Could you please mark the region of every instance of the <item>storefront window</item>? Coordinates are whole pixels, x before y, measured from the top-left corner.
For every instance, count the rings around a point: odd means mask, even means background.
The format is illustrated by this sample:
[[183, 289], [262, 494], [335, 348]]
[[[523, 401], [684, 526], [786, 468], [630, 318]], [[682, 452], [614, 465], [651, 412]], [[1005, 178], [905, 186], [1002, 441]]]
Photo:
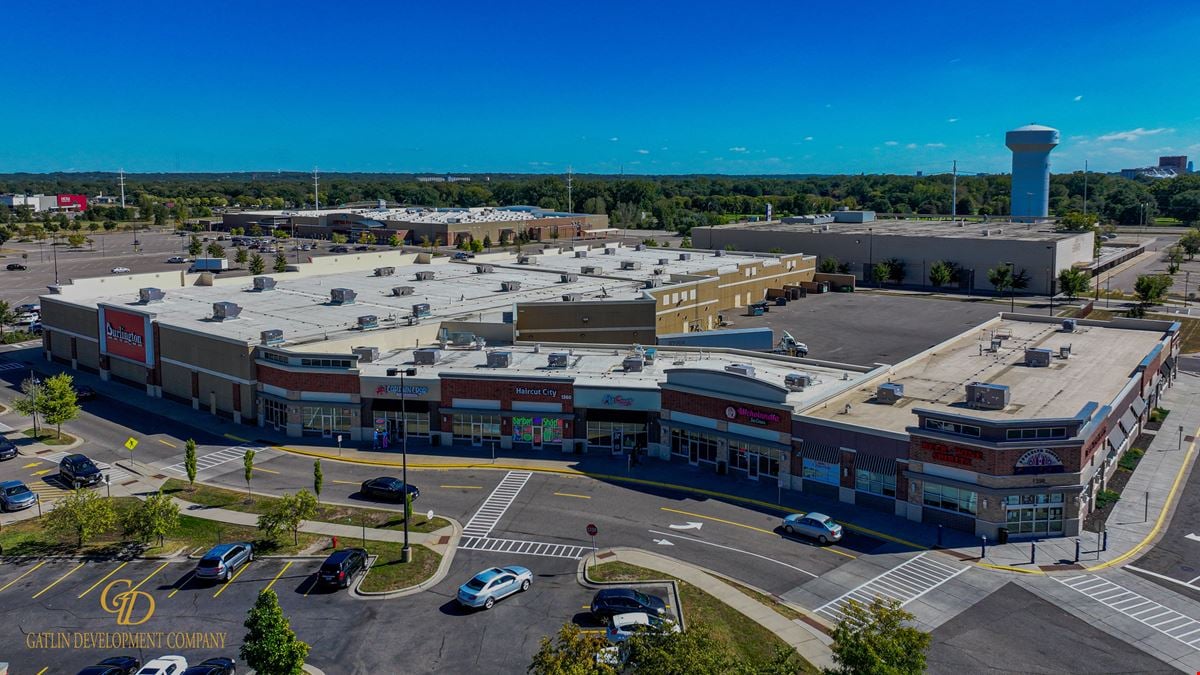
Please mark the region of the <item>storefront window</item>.
[[931, 483], [925, 483], [924, 488], [923, 500], [925, 505], [950, 511], [975, 515], [977, 511], [977, 493], [961, 488]]
[[1036, 494], [1008, 495], [1004, 497], [1007, 526], [1012, 533], [1061, 533], [1063, 529], [1064, 507], [1064, 493]]
[[304, 406], [301, 408], [302, 432], [306, 435], [320, 435], [328, 437], [334, 434], [348, 434], [351, 426], [351, 418], [349, 409], [329, 406]]
[[841, 465], [808, 458], [803, 458], [803, 478], [809, 480], [834, 485], [840, 485], [839, 473]]
[[734, 440], [729, 440], [730, 467], [747, 472], [750, 476], [765, 475], [777, 478], [779, 471], [779, 464], [782, 454], [780, 450]]
[[287, 404], [281, 401], [267, 398], [262, 398], [264, 417], [264, 425], [280, 429], [286, 428], [288, 422], [287, 413]]
[[895, 497], [896, 485], [896, 476], [891, 474], [884, 474], [861, 469], [856, 470], [856, 490], [869, 493], [891, 497]]
[[641, 424], [588, 420], [587, 425], [588, 448], [604, 448], [629, 450], [635, 447], [644, 447], [646, 443], [646, 424]]
[[717, 451], [720, 443], [717, 436], [710, 434], [683, 429], [674, 428], [670, 430], [672, 454], [688, 458], [692, 462], [702, 462], [715, 463], [717, 458]]
[[[430, 416], [428, 412], [412, 411], [407, 412], [395, 411], [376, 411], [374, 414], [376, 418], [385, 420], [385, 430], [397, 438], [402, 428], [406, 429], [409, 437], [428, 438], [430, 433]], [[402, 424], [403, 420], [407, 420], [407, 424]]]
[[455, 439], [487, 441], [499, 441], [501, 437], [501, 419], [499, 415], [468, 414], [455, 414], [452, 418], [452, 432]]
[[537, 441], [540, 427], [540, 443], [545, 444], [562, 444], [562, 419], [557, 417], [525, 416], [513, 416], [512, 421], [512, 435], [514, 442], [523, 443], [533, 443]]

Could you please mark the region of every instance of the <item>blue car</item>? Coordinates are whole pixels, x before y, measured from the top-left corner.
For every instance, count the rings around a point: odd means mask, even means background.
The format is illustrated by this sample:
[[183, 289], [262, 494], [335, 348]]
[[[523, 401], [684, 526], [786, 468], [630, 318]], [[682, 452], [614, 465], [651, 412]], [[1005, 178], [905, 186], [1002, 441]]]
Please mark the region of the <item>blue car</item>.
[[28, 488], [23, 482], [16, 480], [0, 482], [0, 507], [5, 511], [13, 511], [22, 510], [34, 506], [37, 501], [37, 495]]
[[253, 560], [253, 547], [250, 543], [239, 542], [218, 545], [209, 550], [199, 561], [195, 570], [195, 578], [200, 579], [229, 581], [239, 568]]
[[18, 455], [18, 450], [15, 444], [4, 438], [0, 437], [0, 460], [4, 460], [15, 459]]
[[458, 590], [457, 601], [465, 607], [491, 609], [496, 601], [514, 593], [527, 591], [532, 581], [532, 573], [527, 568], [516, 566], [501, 568], [492, 568], [480, 572]]

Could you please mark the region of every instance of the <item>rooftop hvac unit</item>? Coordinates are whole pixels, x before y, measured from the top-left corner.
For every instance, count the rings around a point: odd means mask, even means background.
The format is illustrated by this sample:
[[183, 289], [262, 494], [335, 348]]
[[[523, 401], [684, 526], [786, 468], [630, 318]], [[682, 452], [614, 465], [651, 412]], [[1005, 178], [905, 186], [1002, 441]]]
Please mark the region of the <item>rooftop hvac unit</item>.
[[534, 265], [537, 261], [537, 257], [533, 255], [520, 255], [517, 260], [518, 264]]
[[657, 288], [662, 286], [662, 279], [659, 277], [653, 277], [645, 280], [644, 285], [645, 288]]
[[792, 391], [802, 391], [807, 387], [812, 386], [813, 382], [813, 378], [811, 374], [807, 373], [790, 373], [785, 376], [785, 386]]
[[729, 364], [724, 367], [724, 371], [753, 378], [755, 375], [755, 368], [749, 364], [733, 363], [735, 364]]
[[511, 292], [520, 290], [521, 284], [519, 281], [502, 281], [501, 284], [501, 290], [505, 292]]
[[495, 269], [493, 265], [489, 264], [480, 264], [476, 266], [476, 272], [479, 274], [495, 273]]
[[352, 348], [352, 353], [358, 356], [360, 363], [370, 363], [379, 359], [380, 352], [378, 347], [368, 346], [361, 346]]
[[993, 337], [990, 342], [990, 350], [993, 352], [997, 352], [1001, 349], [1003, 342], [1001, 339]]
[[579, 250], [575, 252], [575, 258], [584, 258], [588, 257], [588, 250]]
[[638, 251], [642, 251], [646, 248], [645, 244], [640, 244], [640, 243], [635, 245], [634, 250]]
[[662, 275], [666, 272], [665, 268], [657, 267], [652, 270], [653, 275]]
[[622, 261], [620, 265], [620, 269], [625, 270], [638, 270], [642, 268], [642, 263], [638, 261]]
[[601, 268], [596, 266], [581, 266], [581, 273], [586, 275], [589, 274], [598, 274], [601, 272]]
[[1072, 345], [1063, 345], [1059, 347], [1059, 357], [1063, 359], [1069, 359], [1072, 351]]
[[548, 355], [548, 366], [551, 368], [563, 368], [568, 367], [570, 355], [566, 352], [553, 352]]
[[358, 327], [363, 330], [374, 329], [379, 327], [379, 320], [377, 315], [364, 315], [357, 318]]
[[414, 274], [415, 280], [420, 281], [427, 281], [435, 279], [435, 273], [432, 271], [419, 271]]
[[658, 261], [658, 265], [663, 266], [665, 266], [669, 264], [669, 259], [667, 258], [659, 258]]
[[379, 267], [374, 269], [374, 275], [378, 277], [391, 276], [395, 274], [395, 267], [388, 266], [386, 267]]
[[722, 249], [717, 249], [713, 254], [717, 257], [724, 257], [726, 252]]
[[1075, 332], [1077, 328], [1077, 320], [1072, 318], [1062, 320], [1062, 332]]
[[573, 273], [565, 273], [560, 275], [560, 279], [562, 283], [572, 283], [578, 281], [578, 275]]
[[1010, 389], [1006, 385], [978, 382], [973, 382], [966, 385], [966, 401], [967, 405], [974, 408], [990, 410], [1002, 410], [1010, 403]]
[[490, 368], [506, 368], [510, 367], [512, 360], [512, 351], [492, 351], [487, 354], [487, 366]]
[[165, 296], [165, 292], [157, 288], [142, 288], [138, 290], [140, 303], [145, 304], [161, 302]]
[[1025, 351], [1025, 365], [1028, 367], [1047, 367], [1050, 365], [1052, 353], [1050, 349], [1042, 348], [1027, 348]]
[[392, 288], [392, 292], [393, 296], [408, 296], [413, 295], [414, 291], [414, 287], [410, 286], [400, 286]]
[[565, 302], [575, 302], [580, 301], [583, 297], [581, 293], [567, 293], [562, 295], [562, 300]]
[[333, 288], [330, 292], [330, 303], [333, 304], [340, 305], [353, 304], [357, 295], [353, 290], [345, 288]]
[[431, 309], [429, 303], [419, 303], [412, 306], [412, 313], [414, 317], [423, 318], [431, 316]]
[[278, 329], [264, 330], [260, 334], [260, 341], [262, 345], [271, 346], [282, 344], [284, 342], [283, 335], [283, 331]]
[[272, 277], [264, 276], [257, 276], [253, 278], [253, 287], [255, 291], [261, 292], [274, 290], [276, 286], [276, 281]]
[[213, 319], [220, 321], [230, 320], [238, 318], [242, 308], [236, 304], [231, 302], [217, 302], [213, 304]]
[[891, 405], [897, 403], [904, 395], [904, 384], [888, 382], [878, 385], [876, 393], [876, 401], [880, 403]]
[[414, 363], [418, 365], [434, 365], [440, 361], [442, 353], [440, 349], [433, 348], [414, 349], [413, 356]]
[[606, 246], [604, 250], [604, 254], [607, 255], [614, 255], [616, 252], [616, 247], [610, 247]]
[[693, 258], [691, 253], [680, 253], [677, 258], [681, 261], [689, 261]]
[[626, 372], [641, 372], [644, 370], [645, 362], [645, 357], [640, 355], [632, 355], [625, 358], [622, 363], [623, 370]]

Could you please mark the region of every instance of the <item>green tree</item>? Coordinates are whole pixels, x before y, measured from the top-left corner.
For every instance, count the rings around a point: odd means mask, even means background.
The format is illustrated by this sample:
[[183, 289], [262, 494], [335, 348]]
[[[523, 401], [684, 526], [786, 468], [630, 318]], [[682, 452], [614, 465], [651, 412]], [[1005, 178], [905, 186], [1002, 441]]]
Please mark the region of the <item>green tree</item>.
[[493, 246], [493, 242], [489, 235], [484, 234], [483, 243], [483, 247], [490, 250]]
[[1196, 228], [1191, 228], [1180, 238], [1178, 244], [1186, 254], [1189, 260], [1194, 259], [1195, 255], [1200, 252], [1200, 229]]
[[947, 285], [952, 282], [954, 270], [951, 264], [944, 261], [938, 260], [931, 265], [929, 271], [929, 281], [936, 289]]
[[335, 232], [331, 234], [331, 243], [338, 245], [342, 245], [347, 243], [349, 238], [344, 234]]
[[540, 647], [526, 671], [532, 675], [595, 675], [614, 674], [618, 672], [615, 668], [604, 663], [597, 663], [596, 656], [609, 645], [603, 635], [598, 633], [585, 633], [576, 623], [565, 623], [554, 637], [544, 636], [541, 640]]
[[614, 226], [626, 229], [635, 229], [641, 226], [643, 222], [643, 214], [638, 205], [628, 202], [621, 202], [613, 212], [612, 217]]
[[61, 538], [75, 537], [77, 547], [82, 547], [85, 542], [113, 528], [117, 523], [117, 514], [112, 499], [90, 490], [79, 489], [73, 491], [58, 501], [55, 506], [45, 518], [45, 528]]
[[1165, 258], [1168, 263], [1168, 273], [1173, 275], [1177, 273], [1184, 260], [1184, 249], [1179, 245], [1175, 245], [1168, 248], [1165, 253]]
[[158, 492], [150, 496], [128, 511], [126, 516], [125, 531], [129, 534], [136, 536], [140, 541], [147, 542], [156, 538], [161, 548], [165, 539], [178, 529], [180, 518], [179, 508], [171, 498], [162, 492], [161, 487]]
[[4, 327], [16, 321], [16, 315], [8, 301], [4, 300], [0, 300], [0, 339], [4, 335]]
[[394, 233], [389, 236], [388, 241], [388, 245], [393, 248], [398, 247], [403, 243], [399, 235]]
[[316, 459], [314, 462], [314, 466], [313, 483], [315, 496], [319, 499], [323, 485], [323, 473], [320, 459]]
[[1058, 223], [1058, 227], [1063, 230], [1077, 232], [1093, 230], [1098, 225], [1098, 220], [1095, 214], [1085, 214], [1080, 211], [1072, 211], [1059, 218]]
[[312, 493], [302, 490], [294, 494], [284, 496], [271, 502], [257, 520], [257, 528], [263, 532], [265, 538], [273, 540], [283, 531], [292, 531], [294, 536], [294, 543], [298, 543], [298, 529], [304, 520], [312, 519], [316, 515], [318, 502]]
[[235, 255], [235, 263], [241, 265], [246, 265], [249, 259], [249, 254], [246, 248], [242, 247], [237, 247]]
[[190, 438], [185, 442], [185, 455], [184, 464], [190, 487], [194, 490], [195, 480], [198, 472], [196, 450], [196, 443], [194, 439]]
[[887, 279], [898, 285], [901, 284], [907, 275], [907, 263], [901, 259], [892, 257], [885, 261], [889, 269], [889, 273]]
[[361, 232], [356, 242], [361, 245], [374, 245], [376, 242], [376, 238], [373, 233], [364, 231], [365, 232]]
[[262, 227], [257, 224], [252, 224], [249, 229], [249, 235], [252, 237], [262, 237], [264, 233]]
[[889, 264], [881, 261], [872, 265], [872, 272], [873, 280], [876, 284], [878, 286], [884, 281], [890, 278], [891, 274], [891, 268]]
[[885, 601], [877, 596], [869, 607], [852, 600], [843, 607], [844, 616], [834, 629], [832, 650], [836, 668], [823, 669], [826, 675], [919, 675], [926, 671], [926, 653], [931, 641], [931, 635], [908, 625], [915, 617], [902, 609], [896, 600]]
[[244, 478], [247, 484], [248, 500], [252, 499], [250, 486], [253, 473], [255, 452], [253, 449], [247, 449], [244, 454], [243, 458]]
[[250, 257], [249, 264], [249, 269], [252, 275], [261, 275], [265, 270], [265, 260], [260, 254], [256, 253]]
[[76, 233], [68, 236], [67, 238], [70, 248], [80, 248], [87, 242], [87, 238], [84, 234]]
[[76, 418], [80, 410], [71, 374], [60, 373], [46, 379], [43, 385], [42, 416], [45, 422], [56, 427], [56, 438], [61, 438], [61, 428], [62, 424]]
[[225, 257], [225, 248], [216, 242], [213, 242], [208, 245], [206, 249], [208, 256], [215, 259], [219, 259]]
[[113, 220], [105, 220], [103, 223], [103, 229], [108, 232], [115, 230], [118, 226], [117, 222]]
[[279, 605], [276, 593], [271, 588], [260, 592], [255, 605], [248, 613], [244, 626], [247, 630], [239, 653], [246, 666], [260, 673], [275, 675], [299, 675], [310, 649], [309, 645], [297, 638]]
[[12, 401], [13, 408], [19, 413], [31, 417], [33, 422], [35, 436], [39, 435], [41, 417], [45, 404], [45, 388], [42, 382], [31, 377], [25, 379], [21, 385], [21, 394]]
[[1060, 292], [1064, 294], [1069, 298], [1073, 299], [1087, 292], [1090, 286], [1091, 276], [1083, 270], [1074, 268], [1068, 268], [1060, 271], [1058, 277], [1058, 281]]
[[193, 235], [190, 238], [187, 250], [189, 255], [194, 258], [200, 256], [204, 249], [203, 244], [197, 236]]
[[1022, 268], [1017, 271], [1012, 280], [1012, 288], [1019, 290], [1023, 290], [1029, 288], [1030, 276], [1028, 272], [1025, 268]]
[[1143, 308], [1155, 304], [1161, 303], [1165, 298], [1167, 290], [1173, 285], [1173, 279], [1168, 275], [1139, 275], [1135, 283], [1134, 292]]
[[995, 268], [990, 268], [987, 272], [988, 281], [992, 284], [997, 293], [1001, 294], [1013, 289], [1012, 267], [1003, 264]]
[[472, 239], [470, 243], [470, 248], [472, 252], [477, 253], [482, 253], [484, 249], [484, 245], [482, 241], [477, 239]]
[[282, 253], [275, 254], [273, 265], [273, 270], [277, 273], [282, 273], [287, 271], [288, 262]]
[[1187, 222], [1193, 223], [1200, 220], [1200, 190], [1187, 190], [1175, 194], [1170, 200], [1171, 213], [1176, 217]]

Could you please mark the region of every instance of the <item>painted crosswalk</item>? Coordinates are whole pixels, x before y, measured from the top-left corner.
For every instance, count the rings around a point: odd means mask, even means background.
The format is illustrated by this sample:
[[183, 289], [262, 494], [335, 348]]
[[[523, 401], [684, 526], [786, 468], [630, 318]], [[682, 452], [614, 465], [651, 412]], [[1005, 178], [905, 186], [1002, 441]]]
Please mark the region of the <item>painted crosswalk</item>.
[[130, 471], [117, 465], [112, 465], [102, 462], [96, 462], [96, 466], [107, 478], [110, 484], [117, 485], [132, 478], [136, 479], [138, 477]]
[[[197, 457], [196, 462], [197, 473], [202, 472], [235, 460], [242, 460], [247, 450], [254, 450], [256, 454], [255, 460], [257, 464], [261, 460], [266, 449], [259, 446], [233, 446]], [[166, 467], [165, 470], [186, 476], [186, 469], [183, 461]]]
[[892, 568], [818, 608], [815, 612], [836, 622], [844, 618], [844, 610], [851, 600], [868, 606], [876, 597], [898, 601], [902, 606], [909, 603], [966, 571], [969, 567], [952, 565], [933, 559], [929, 553], [921, 553]]
[[581, 559], [591, 548], [575, 545], [549, 543], [482, 537], [464, 537], [459, 545], [459, 549], [486, 551], [522, 555], [528, 555], [572, 559]]
[[26, 369], [29, 367], [24, 364], [8, 361], [0, 361], [0, 372], [22, 369]]
[[1122, 586], [1095, 575], [1082, 575], [1068, 578], [1054, 578], [1061, 583], [1161, 633], [1194, 649], [1200, 650], [1200, 621], [1160, 604]]
[[531, 472], [509, 471], [462, 530], [466, 537], [487, 537], [514, 501], [531, 476]]

